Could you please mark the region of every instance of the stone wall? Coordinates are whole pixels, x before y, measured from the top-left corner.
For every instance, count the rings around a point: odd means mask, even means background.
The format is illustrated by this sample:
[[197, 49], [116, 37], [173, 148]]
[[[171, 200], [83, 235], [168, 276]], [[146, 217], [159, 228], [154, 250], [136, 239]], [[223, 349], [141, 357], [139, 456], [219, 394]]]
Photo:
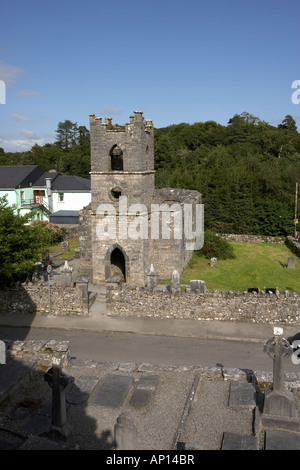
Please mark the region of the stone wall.
[[231, 321], [238, 321], [256, 323], [264, 323], [297, 325], [300, 320], [300, 294], [287, 292], [281, 293], [250, 292], [236, 293], [215, 292], [202, 294], [195, 292], [181, 292], [175, 295], [165, 291], [158, 291], [150, 292], [146, 290], [132, 290], [128, 289], [110, 292], [110, 301], [108, 305], [108, 314], [112, 316], [187, 319]]
[[228, 241], [246, 242], [253, 243], [262, 243], [279, 244], [283, 244], [285, 243], [285, 239], [284, 237], [280, 237], [262, 236], [258, 235], [238, 234], [218, 234], [219, 236]]
[[36, 365], [44, 367], [51, 367], [54, 363], [66, 367], [70, 359], [70, 348], [68, 340], [60, 342], [55, 340], [33, 340], [29, 341], [9, 340], [4, 339], [6, 350], [6, 362], [10, 359], [20, 360], [24, 361], [28, 360], [32, 361], [32, 360], [36, 361]]
[[[47, 284], [41, 284], [25, 283], [1, 290], [0, 295], [0, 314], [49, 314], [49, 293]], [[88, 303], [84, 297], [81, 288], [77, 287], [65, 287], [58, 285], [51, 285], [51, 315], [88, 315]]]
[[286, 242], [287, 246], [291, 249], [292, 252], [296, 254], [296, 256], [300, 257], [300, 242], [296, 240], [295, 239], [294, 237], [290, 236], [288, 238], [287, 236]]

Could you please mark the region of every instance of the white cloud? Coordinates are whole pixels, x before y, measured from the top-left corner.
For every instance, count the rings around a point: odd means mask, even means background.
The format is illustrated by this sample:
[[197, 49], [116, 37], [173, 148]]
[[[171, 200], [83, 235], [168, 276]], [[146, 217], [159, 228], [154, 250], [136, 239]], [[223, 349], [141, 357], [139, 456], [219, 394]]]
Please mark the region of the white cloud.
[[121, 108], [107, 106], [103, 106], [100, 111], [101, 114], [104, 114], [110, 116], [115, 115], [119, 115], [123, 113], [123, 109]]
[[13, 119], [17, 121], [26, 122], [30, 122], [33, 120], [30, 117], [26, 116], [21, 116], [17, 114], [12, 114]]
[[20, 129], [19, 133], [23, 138], [28, 139], [39, 139], [39, 135], [34, 132], [30, 130], [24, 129]]
[[9, 64], [3, 63], [5, 62], [0, 61], [0, 79], [4, 81], [7, 86], [8, 86], [14, 83], [19, 77], [21, 75], [25, 72], [24, 70], [15, 66]]
[[26, 98], [30, 98], [40, 96], [42, 96], [42, 93], [39, 92], [34, 90], [26, 89], [28, 90], [23, 90], [18, 93], [18, 96], [21, 96]]
[[2, 147], [3, 148], [5, 152], [21, 152], [30, 150], [33, 145], [37, 144], [41, 146], [45, 145], [47, 142], [43, 139], [16, 139], [8, 140], [0, 139], [0, 147]]

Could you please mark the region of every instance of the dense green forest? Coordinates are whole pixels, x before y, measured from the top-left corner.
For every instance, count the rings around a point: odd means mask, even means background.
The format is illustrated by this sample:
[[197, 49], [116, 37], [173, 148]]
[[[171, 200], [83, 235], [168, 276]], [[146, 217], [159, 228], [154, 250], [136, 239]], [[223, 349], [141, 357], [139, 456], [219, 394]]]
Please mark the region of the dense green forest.
[[[183, 123], [155, 129], [155, 166], [157, 187], [173, 187], [197, 190], [202, 193], [205, 212], [205, 227], [214, 231], [226, 233], [247, 233], [277, 236], [294, 234], [295, 190], [296, 182], [300, 182], [300, 137], [293, 116], [287, 115], [277, 127], [271, 125], [248, 113], [244, 112], [229, 119], [228, 124], [224, 126], [212, 121], [191, 124]], [[0, 165], [14, 165], [37, 164], [46, 171], [52, 168], [65, 173], [89, 178], [90, 164], [89, 130], [70, 121], [58, 123], [56, 143], [41, 146], [34, 145], [30, 151], [19, 153], [6, 153], [0, 148]]]

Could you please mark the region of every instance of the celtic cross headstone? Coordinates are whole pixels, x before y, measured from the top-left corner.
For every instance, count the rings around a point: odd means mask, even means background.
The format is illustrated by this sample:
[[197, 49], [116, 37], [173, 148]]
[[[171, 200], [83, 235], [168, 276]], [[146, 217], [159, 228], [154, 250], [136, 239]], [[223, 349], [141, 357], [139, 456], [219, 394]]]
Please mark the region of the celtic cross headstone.
[[62, 370], [58, 365], [53, 365], [45, 375], [45, 379], [51, 388], [52, 390], [52, 418], [50, 430], [43, 434], [45, 436], [60, 442], [68, 444], [68, 446], [73, 446], [72, 428], [67, 424], [66, 403], [66, 388], [73, 382], [73, 378], [64, 372]]
[[273, 361], [273, 389], [265, 393], [264, 404], [262, 418], [262, 424], [266, 427], [285, 429], [299, 429], [299, 422], [298, 403], [296, 397], [292, 392], [287, 390], [285, 386], [284, 358], [287, 358], [291, 356], [293, 352], [293, 348], [289, 342], [283, 337], [283, 329], [275, 327], [274, 330], [274, 336], [268, 340], [264, 347], [264, 350]]

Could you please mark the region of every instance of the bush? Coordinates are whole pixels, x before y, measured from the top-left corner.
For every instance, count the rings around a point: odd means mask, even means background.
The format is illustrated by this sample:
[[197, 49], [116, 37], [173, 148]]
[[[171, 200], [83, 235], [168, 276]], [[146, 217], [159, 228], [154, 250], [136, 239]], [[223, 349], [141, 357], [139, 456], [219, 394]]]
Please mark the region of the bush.
[[204, 244], [201, 250], [197, 250], [196, 252], [198, 256], [204, 255], [208, 259], [215, 257], [219, 259], [231, 259], [235, 258], [233, 247], [225, 240], [221, 238], [221, 237], [210, 231], [206, 231], [204, 235]]
[[40, 235], [43, 239], [43, 244], [46, 245], [54, 245], [63, 241], [66, 233], [66, 229], [63, 227], [58, 227], [58, 226], [46, 221], [35, 221], [32, 225], [32, 227], [36, 228], [40, 233]]

